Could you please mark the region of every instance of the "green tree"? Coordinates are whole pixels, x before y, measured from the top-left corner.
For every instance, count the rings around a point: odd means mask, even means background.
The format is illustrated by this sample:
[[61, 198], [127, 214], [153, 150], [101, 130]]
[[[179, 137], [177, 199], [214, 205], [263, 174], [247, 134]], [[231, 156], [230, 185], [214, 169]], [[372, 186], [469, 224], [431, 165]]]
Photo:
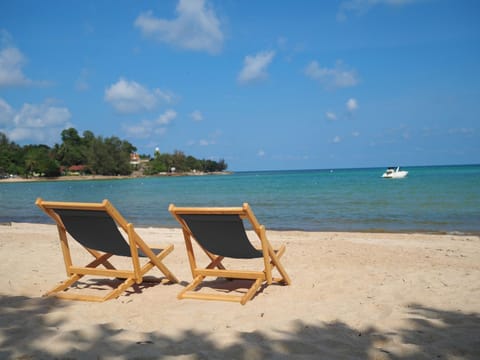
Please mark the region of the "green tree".
[[155, 157], [151, 159], [144, 173], [147, 175], [153, 175], [162, 172], [169, 172], [172, 167], [176, 168], [176, 172], [187, 172], [197, 170], [207, 172], [212, 172], [223, 171], [227, 169], [227, 165], [223, 159], [218, 162], [212, 160], [198, 159], [192, 156], [186, 156], [182, 151], [176, 150], [173, 154], [163, 153], [165, 154], [155, 153]]
[[4, 133], [0, 132], [0, 176], [5, 176], [8, 174], [15, 174], [15, 175], [24, 173], [24, 153], [21, 147], [15, 143], [10, 141]]
[[69, 128], [62, 131], [61, 135], [62, 143], [56, 152], [56, 156], [61, 165], [68, 167], [75, 165], [85, 165], [86, 161], [86, 149], [83, 143], [82, 144], [82, 139], [79, 135], [77, 130], [73, 128]]
[[189, 172], [190, 171], [197, 170], [201, 170], [202, 168], [202, 166], [201, 161], [192, 156], [188, 156], [185, 161], [185, 165]]
[[[115, 136], [105, 138], [97, 137], [90, 131], [83, 131], [83, 137], [79, 135], [77, 130], [73, 128], [62, 130], [61, 137], [62, 143], [50, 148], [46, 145], [29, 145], [22, 147], [10, 141], [4, 133], [0, 132], [0, 177], [9, 174], [16, 174], [28, 176], [35, 174], [43, 176], [58, 176], [60, 171], [60, 165], [67, 168], [73, 165], [85, 165], [87, 172], [100, 175], [127, 175], [131, 174], [130, 154], [138, 149], [130, 143]], [[222, 171], [226, 169], [227, 165], [223, 159], [218, 162], [212, 160], [198, 159], [192, 156], [188, 156], [180, 150], [175, 150], [173, 154], [155, 152], [154, 158], [149, 161], [145, 169], [145, 174], [157, 174], [161, 172], [169, 172], [173, 167], [178, 172], [186, 172], [194, 170], [199, 170], [207, 172]], [[142, 155], [142, 159], [149, 159], [150, 155]]]
[[116, 136], [104, 139], [101, 137], [92, 138], [90, 146], [87, 152], [87, 162], [92, 173], [100, 175], [127, 175], [131, 174], [132, 170], [130, 163], [130, 154], [137, 150], [132, 144], [127, 141], [122, 141]]
[[114, 136], [109, 138], [105, 139], [105, 143], [109, 152], [112, 156], [113, 164], [113, 173], [120, 175], [129, 175], [132, 171], [130, 163], [130, 154], [137, 150], [134, 146], [127, 141], [123, 141]]
[[60, 170], [57, 162], [52, 158], [50, 148], [46, 145], [29, 145], [25, 147], [25, 168], [27, 177], [33, 175], [51, 177], [55, 177], [60, 175]]
[[88, 130], [87, 130], [83, 132], [83, 137], [81, 141], [82, 144], [85, 148], [89, 148], [95, 139], [95, 137], [94, 133]]
[[166, 172], [167, 168], [163, 159], [165, 157], [158, 152], [156, 152], [154, 158], [149, 161], [148, 164], [143, 172], [147, 175], [154, 175], [162, 172]]
[[186, 158], [185, 154], [181, 151], [177, 150], [175, 150], [171, 158], [172, 162], [172, 164], [170, 168], [175, 168], [175, 171], [180, 172], [190, 171], [189, 170], [186, 165]]
[[225, 171], [228, 167], [228, 166], [224, 159], [221, 159], [217, 162], [216, 171]]

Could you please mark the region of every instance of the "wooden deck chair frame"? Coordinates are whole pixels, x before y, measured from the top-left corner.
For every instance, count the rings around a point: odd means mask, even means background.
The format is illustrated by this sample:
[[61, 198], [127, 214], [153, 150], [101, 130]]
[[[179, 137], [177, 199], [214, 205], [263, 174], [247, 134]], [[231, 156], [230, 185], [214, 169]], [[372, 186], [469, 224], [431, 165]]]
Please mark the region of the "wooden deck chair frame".
[[[169, 210], [182, 227], [189, 262], [193, 279], [178, 295], [178, 299], [195, 299], [239, 302], [243, 305], [251, 299], [259, 290], [262, 284], [282, 283], [288, 285], [292, 283], [280, 260], [285, 251], [285, 244], [276, 250], [271, 245], [267, 238], [265, 227], [259, 223], [249, 205], [245, 202], [242, 207], [177, 207], [173, 204], [169, 205]], [[235, 215], [241, 219], [244, 233], [243, 220], [249, 221], [262, 246], [254, 248], [260, 253], [259, 258], [263, 256], [263, 270], [227, 270], [222, 263], [223, 258], [236, 257], [212, 253], [203, 247], [187, 223], [185, 215], [205, 215]], [[252, 280], [253, 283], [243, 296], [212, 293], [201, 293], [196, 290], [206, 277], [217, 277], [231, 279], [243, 279]], [[192, 239], [196, 240], [195, 243], [203, 250], [211, 261], [206, 267], [198, 267]], [[279, 274], [280, 278], [274, 278], [271, 273], [275, 267]], [[245, 233], [246, 242], [249, 241]]]
[[[45, 201], [38, 197], [35, 204], [52, 218], [56, 223], [68, 278], [46, 293], [43, 296], [53, 295], [65, 299], [101, 302], [116, 298], [134, 284], [141, 284], [144, 280], [144, 275], [156, 266], [170, 282], [179, 282], [162, 261], [173, 249], [173, 245], [169, 245], [162, 249], [149, 247], [142, 239], [135, 230], [133, 224], [127, 222], [109, 201], [105, 200], [101, 203], [61, 202]], [[59, 214], [62, 210], [71, 210], [83, 212], [105, 212], [113, 221], [117, 228], [121, 228], [128, 237], [128, 242], [120, 232], [116, 233], [128, 244], [121, 244], [126, 250], [125, 245], [130, 248], [129, 254], [120, 254], [131, 258], [133, 267], [129, 270], [116, 269], [108, 260], [116, 253], [97, 250], [82, 244], [77, 240], [95, 259], [84, 266], [77, 266], [73, 264], [67, 235], [68, 231]], [[68, 291], [72, 285], [85, 275], [106, 277], [126, 280], [103, 297], [92, 295], [79, 294], [79, 292]], [[140, 257], [148, 260], [141, 265]], [[98, 268], [101, 264], [105, 268]]]

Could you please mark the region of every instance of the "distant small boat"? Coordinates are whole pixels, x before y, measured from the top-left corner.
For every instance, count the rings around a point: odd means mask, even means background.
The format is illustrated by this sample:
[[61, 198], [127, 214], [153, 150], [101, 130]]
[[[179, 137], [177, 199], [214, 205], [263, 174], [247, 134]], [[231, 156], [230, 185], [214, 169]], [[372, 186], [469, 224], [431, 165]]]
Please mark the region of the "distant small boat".
[[400, 167], [390, 167], [383, 173], [382, 178], [403, 178], [407, 176], [408, 175], [408, 171], [404, 171], [400, 170]]

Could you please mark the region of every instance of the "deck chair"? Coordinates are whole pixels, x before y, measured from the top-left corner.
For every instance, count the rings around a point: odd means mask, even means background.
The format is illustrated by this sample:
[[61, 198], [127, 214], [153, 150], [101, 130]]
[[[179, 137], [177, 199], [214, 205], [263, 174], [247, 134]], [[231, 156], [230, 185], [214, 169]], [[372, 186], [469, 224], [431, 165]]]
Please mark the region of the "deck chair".
[[[54, 202], [46, 201], [38, 198], [35, 204], [54, 220], [57, 226], [68, 279], [48, 292], [44, 296], [52, 295], [67, 299], [100, 302], [116, 298], [134, 284], [140, 284], [145, 280], [143, 276], [155, 266], [161, 271], [170, 282], [179, 282], [162, 261], [174, 249], [172, 244], [163, 249], [151, 248], [144, 242], [135, 230], [133, 225], [127, 222], [108, 200], [98, 203]], [[70, 287], [85, 275], [99, 277], [108, 277], [125, 280], [104, 296], [88, 295], [70, 291]], [[67, 233], [87, 250], [95, 259], [84, 266], [77, 266], [73, 264], [68, 240]], [[131, 269], [127, 270], [116, 269], [109, 260], [113, 255], [131, 258]], [[127, 235], [127, 242], [123, 234]], [[105, 268], [98, 268], [101, 264]]]
[[[201, 208], [177, 207], [172, 203], [168, 209], [181, 225], [184, 237], [193, 279], [178, 295], [179, 299], [189, 298], [193, 299], [216, 300], [239, 302], [243, 305], [253, 297], [259, 290], [262, 284], [281, 283], [289, 285], [291, 281], [280, 260], [285, 251], [285, 245], [281, 246], [278, 250], [274, 250], [267, 238], [265, 227], [258, 222], [249, 205], [245, 203], [243, 207], [213, 208]], [[203, 287], [206, 277], [213, 277], [229, 279], [241, 279], [248, 280], [253, 283], [243, 295], [236, 295], [196, 291], [201, 286]], [[238, 259], [243, 263], [250, 259], [263, 259], [257, 267], [263, 267], [263, 269], [255, 270], [227, 270], [222, 263], [225, 258]], [[244, 219], [250, 223], [254, 232], [260, 241], [260, 247], [254, 247], [247, 236], [244, 224]], [[198, 267], [196, 252], [198, 248], [202, 249], [210, 263], [205, 267]], [[281, 278], [273, 278], [272, 271], [276, 268]], [[192, 238], [198, 246], [193, 247]]]

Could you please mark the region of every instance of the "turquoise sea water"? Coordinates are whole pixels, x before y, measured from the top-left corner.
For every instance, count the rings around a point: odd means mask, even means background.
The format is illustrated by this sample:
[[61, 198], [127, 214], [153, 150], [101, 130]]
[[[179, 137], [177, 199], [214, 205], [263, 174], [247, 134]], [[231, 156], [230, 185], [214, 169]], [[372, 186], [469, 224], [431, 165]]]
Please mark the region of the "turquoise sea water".
[[51, 223], [48, 217], [34, 205], [35, 199], [42, 196], [45, 200], [95, 202], [107, 198], [117, 207], [127, 220], [138, 226], [178, 227], [168, 211], [168, 204], [173, 203], [179, 206], [240, 206], [244, 202], [250, 203], [258, 219], [269, 229], [321, 231], [397, 231], [480, 233], [480, 165], [464, 166], [404, 167], [410, 172], [406, 179], [381, 179], [384, 168], [292, 171], [241, 172], [230, 175], [177, 177], [159, 177], [117, 180], [62, 181], [17, 183], [0, 183], [0, 222], [18, 222]]

